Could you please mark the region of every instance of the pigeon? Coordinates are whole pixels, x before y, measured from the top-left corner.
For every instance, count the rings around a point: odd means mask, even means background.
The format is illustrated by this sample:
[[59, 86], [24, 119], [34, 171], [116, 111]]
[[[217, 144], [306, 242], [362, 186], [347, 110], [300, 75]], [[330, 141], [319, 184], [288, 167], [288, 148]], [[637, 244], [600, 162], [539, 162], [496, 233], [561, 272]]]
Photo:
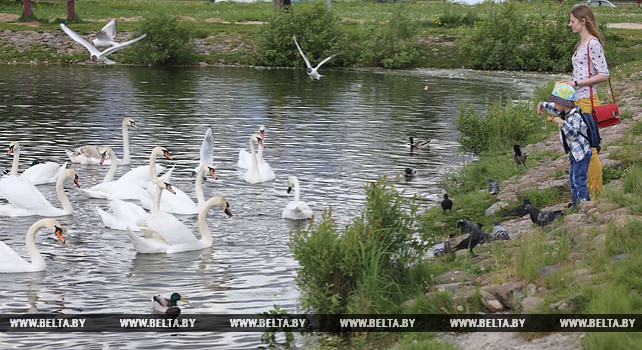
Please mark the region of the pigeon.
[[330, 56], [321, 61], [316, 67], [312, 67], [311, 63], [310, 62], [303, 52], [296, 38], [297, 37], [293, 35], [294, 41], [300, 54], [304, 60], [306, 64], [307, 68], [307, 73], [313, 81], [314, 80], [320, 80], [321, 76], [323, 76], [318, 73], [318, 69], [325, 63], [337, 55], [335, 54]]
[[526, 154], [522, 153], [521, 148], [520, 150], [520, 145], [517, 144], [513, 146], [514, 150], [514, 159], [517, 165], [521, 165], [526, 166], [526, 160], [527, 158]]
[[523, 204], [517, 206], [501, 214], [501, 217], [513, 216], [517, 216], [520, 217], [525, 215], [529, 213], [528, 212], [525, 208], [526, 205], [530, 205], [531, 203], [529, 197], [524, 197], [523, 202]]
[[541, 211], [529, 204], [524, 207], [530, 214], [531, 221], [536, 224], [542, 227], [550, 223], [556, 219], [564, 215], [562, 210], [550, 211]]
[[489, 177], [487, 178], [488, 184], [488, 192], [492, 195], [496, 195], [499, 193], [500, 189], [500, 185], [491, 178]]
[[491, 237], [496, 240], [510, 240], [510, 238], [508, 232], [505, 227], [502, 226], [497, 219], [494, 219], [493, 222], [494, 226], [493, 230], [491, 234]]
[[443, 210], [444, 215], [447, 209], [448, 211], [449, 209], [450, 213], [453, 205], [452, 199], [451, 201], [446, 193], [444, 193], [443, 198], [443, 199], [441, 202], [441, 206]]
[[412, 137], [409, 137], [409, 146], [411, 150], [416, 149], [420, 149], [429, 147], [429, 142], [430, 144], [431, 140], [416, 140]]
[[95, 47], [106, 47], [115, 46], [119, 44], [114, 40], [116, 35], [116, 21], [117, 20], [113, 19], [104, 26], [101, 30], [96, 33], [96, 38], [92, 42]]
[[460, 230], [464, 229], [469, 232], [469, 236], [457, 244], [452, 250], [453, 252], [458, 250], [469, 249], [472, 257], [476, 256], [473, 250], [480, 242], [482, 240], [483, 236], [481, 229], [479, 224], [473, 224], [465, 220], [458, 220], [457, 225], [460, 229]]
[[491, 235], [480, 229], [485, 225], [481, 223], [477, 223], [476, 225], [478, 226], [481, 231], [480, 243], [478, 244], [482, 244], [490, 242], [492, 239]]
[[406, 180], [410, 180], [415, 177], [417, 173], [416, 169], [411, 168], [407, 167], [409, 168], [405, 168], [404, 172], [404, 176]]
[[106, 56], [130, 45], [144, 38], [146, 34], [134, 39], [118, 44], [107, 49], [101, 52], [95, 46], [88, 42], [81, 36], [73, 31], [69, 28], [62, 22], [60, 25], [64, 32], [77, 42], [81, 44], [88, 50], [90, 54], [90, 58], [92, 62], [103, 62], [106, 64], [115, 64], [116, 62], [109, 60]]
[[213, 164], [213, 155], [214, 137], [212, 131], [212, 129], [208, 127], [206, 131], [205, 136], [202, 142], [200, 150], [200, 160], [199, 164], [196, 168], [192, 170], [192, 177], [194, 177], [198, 172], [201, 166], [205, 164]]
[[432, 249], [433, 251], [433, 256], [437, 257], [442, 256], [451, 251], [450, 242], [451, 241], [446, 240], [446, 241], [435, 244]]

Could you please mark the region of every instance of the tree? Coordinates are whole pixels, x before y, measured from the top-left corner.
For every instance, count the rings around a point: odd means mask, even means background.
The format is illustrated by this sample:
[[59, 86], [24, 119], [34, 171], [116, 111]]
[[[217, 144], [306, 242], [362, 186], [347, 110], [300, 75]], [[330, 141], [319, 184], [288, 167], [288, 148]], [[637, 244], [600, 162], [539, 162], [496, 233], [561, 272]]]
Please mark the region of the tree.
[[24, 0], [23, 5], [23, 18], [26, 19], [30, 18], [32, 14], [31, 11], [31, 0]]

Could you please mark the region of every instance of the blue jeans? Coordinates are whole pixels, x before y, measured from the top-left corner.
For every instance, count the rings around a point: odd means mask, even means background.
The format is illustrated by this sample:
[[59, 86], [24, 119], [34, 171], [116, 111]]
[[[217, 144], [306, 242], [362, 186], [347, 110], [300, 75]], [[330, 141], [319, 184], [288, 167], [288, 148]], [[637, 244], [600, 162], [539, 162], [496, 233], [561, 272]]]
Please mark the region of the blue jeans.
[[592, 153], [590, 150], [581, 161], [575, 161], [571, 153], [569, 154], [570, 166], [570, 171], [569, 178], [571, 194], [572, 205], [575, 210], [580, 201], [585, 200], [590, 201], [590, 196], [587, 184], [587, 173]]

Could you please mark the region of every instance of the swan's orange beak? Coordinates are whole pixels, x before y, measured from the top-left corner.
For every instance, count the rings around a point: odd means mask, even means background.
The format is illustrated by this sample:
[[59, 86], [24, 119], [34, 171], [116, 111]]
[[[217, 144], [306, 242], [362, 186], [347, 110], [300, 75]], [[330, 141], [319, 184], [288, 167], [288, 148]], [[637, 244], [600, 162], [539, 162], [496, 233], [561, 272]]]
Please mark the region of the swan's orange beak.
[[104, 165], [103, 164], [106, 159], [106, 154], [107, 152], [106, 151], [102, 153], [101, 156], [100, 161], [100, 165]]
[[75, 185], [79, 188], [81, 187], [79, 183], [79, 178], [77, 174], [74, 176], [74, 180], [73, 181]]
[[260, 137], [263, 139], [265, 139], [265, 131], [260, 131]]
[[215, 180], [217, 180], [218, 179], [216, 173], [215, 174], [215, 169], [211, 168], [209, 168], [209, 175]]
[[56, 235], [64, 245], [65, 241], [65, 240], [62, 233], [62, 228], [58, 226], [55, 226], [55, 233]]
[[233, 217], [233, 215], [230, 209], [229, 203], [226, 203], [225, 214], [229, 217]]
[[173, 159], [168, 150], [164, 150], [163, 153], [164, 156], [168, 159], [173, 160]]

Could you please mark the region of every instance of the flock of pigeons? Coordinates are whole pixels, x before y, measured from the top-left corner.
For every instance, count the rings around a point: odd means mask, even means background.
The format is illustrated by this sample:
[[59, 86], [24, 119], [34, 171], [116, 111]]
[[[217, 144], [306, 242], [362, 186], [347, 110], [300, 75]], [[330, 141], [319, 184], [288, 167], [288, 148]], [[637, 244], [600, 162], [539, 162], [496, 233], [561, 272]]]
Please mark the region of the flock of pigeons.
[[[464, 219], [457, 220], [456, 226], [462, 234], [469, 233], [466, 237], [452, 248], [449, 240], [455, 236], [450, 234], [446, 241], [436, 244], [433, 248], [433, 256], [439, 256], [461, 250], [468, 249], [472, 256], [476, 256], [473, 250], [477, 245], [496, 240], [510, 240], [509, 234], [505, 227], [501, 225], [497, 219], [492, 220], [494, 225], [491, 235], [482, 230], [483, 223], [472, 223]], [[542, 211], [532, 205], [531, 201], [528, 197], [524, 197], [522, 204], [508, 210], [500, 215], [503, 217], [509, 217], [513, 216], [520, 217], [524, 216], [528, 214], [533, 224], [543, 227], [549, 224], [559, 218], [564, 214], [562, 210], [546, 211]], [[514, 145], [514, 160], [517, 166], [526, 166], [526, 162], [527, 156], [521, 150], [519, 145]], [[443, 199], [440, 203], [444, 215], [448, 212], [452, 211], [453, 203], [452, 199], [444, 192]], [[500, 190], [500, 185], [490, 177], [487, 177], [488, 187], [488, 193], [495, 195], [499, 194]], [[411, 136], [409, 144], [413, 145], [413, 139]]]

